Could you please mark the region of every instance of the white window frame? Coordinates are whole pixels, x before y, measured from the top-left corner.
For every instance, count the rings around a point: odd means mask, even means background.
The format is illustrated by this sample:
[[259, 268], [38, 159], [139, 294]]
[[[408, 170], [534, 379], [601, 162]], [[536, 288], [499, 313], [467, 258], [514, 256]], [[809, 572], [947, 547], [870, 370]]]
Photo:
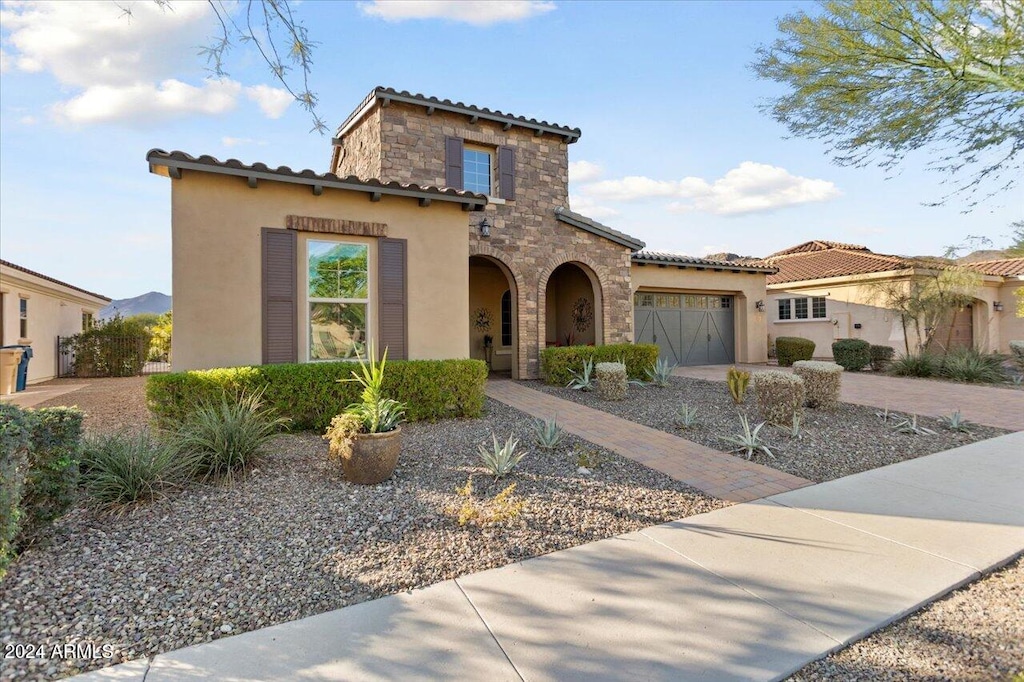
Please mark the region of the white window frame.
[[[790, 323], [823, 321], [828, 320], [826, 296], [796, 296], [794, 297], [781, 298], [777, 300], [777, 322]], [[815, 315], [815, 301], [822, 301], [822, 315]], [[797, 302], [804, 302], [805, 308], [803, 317], [798, 314]], [[789, 316], [784, 318], [781, 311], [784, 306]]]
[[488, 179], [488, 190], [482, 193], [489, 197], [497, 195], [495, 164], [497, 163], [497, 149], [486, 146], [468, 143], [468, 141], [464, 141], [463, 146], [463, 189], [466, 190], [480, 193], [478, 189], [471, 189], [466, 186], [466, 152], [473, 152], [487, 155], [489, 160], [488, 165], [489, 181]]
[[[311, 305], [315, 303], [351, 303], [366, 305], [365, 326], [365, 349], [368, 351], [374, 338], [374, 312], [372, 303], [374, 296], [372, 260], [375, 251], [368, 242], [343, 239], [331, 239], [326, 235], [318, 235], [314, 237], [308, 237], [304, 240], [302, 252], [303, 259], [302, 263], [303, 283], [302, 296], [304, 300], [304, 316], [303, 316], [306, 362], [324, 362], [357, 361], [357, 358], [312, 358], [312, 324]], [[349, 298], [323, 298], [310, 296], [309, 259], [309, 248], [312, 243], [325, 243], [358, 246], [367, 249], [367, 282], [365, 299]]]

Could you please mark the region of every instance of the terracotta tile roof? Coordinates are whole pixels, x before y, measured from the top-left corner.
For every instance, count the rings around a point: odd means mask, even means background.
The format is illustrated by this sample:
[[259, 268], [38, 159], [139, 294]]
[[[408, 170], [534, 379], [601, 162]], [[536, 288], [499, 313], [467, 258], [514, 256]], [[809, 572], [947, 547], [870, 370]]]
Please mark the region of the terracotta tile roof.
[[563, 207], [556, 207], [555, 212], [556, 218], [560, 221], [578, 228], [605, 238], [635, 251], [641, 249], [645, 246], [645, 242], [598, 222], [592, 219]]
[[221, 160], [209, 155], [194, 157], [182, 151], [167, 151], [152, 148], [146, 155], [151, 171], [156, 167], [202, 171], [250, 178], [255, 180], [264, 179], [323, 188], [327, 187], [372, 193], [462, 203], [473, 208], [482, 208], [488, 201], [486, 196], [463, 190], [400, 183], [396, 181], [386, 182], [375, 179], [361, 179], [355, 176], [340, 177], [332, 173], [319, 174], [309, 169], [296, 171], [287, 166], [280, 166], [275, 169], [259, 162], [248, 165], [236, 159]]
[[642, 250], [632, 256], [633, 262], [640, 263], [682, 265], [691, 265], [701, 267], [709, 267], [719, 269], [739, 270], [753, 272], [773, 273], [777, 271], [776, 267], [755, 259], [748, 259], [744, 258], [731, 260], [721, 260], [705, 258], [699, 258], [677, 253], [651, 250]]
[[54, 278], [15, 264], [5, 260], [0, 259], [0, 265], [7, 267], [71, 289], [102, 300], [109, 303], [113, 300], [111, 298], [89, 291]]
[[914, 267], [914, 261], [904, 257], [874, 253], [862, 246], [816, 241], [803, 244], [769, 256], [764, 260], [778, 269], [778, 273], [767, 277], [767, 285], [775, 284], [890, 271]]
[[847, 244], [825, 240], [812, 240], [772, 254], [766, 258], [769, 258], [800, 253], [823, 251], [834, 249], [841, 249], [849, 251], [856, 251], [871, 252], [867, 247], [861, 245]]
[[564, 136], [569, 143], [577, 141], [581, 135], [580, 129], [523, 116], [519, 116], [491, 109], [407, 91], [399, 91], [393, 88], [378, 86], [365, 98], [337, 129], [336, 137], [340, 138], [346, 133], [350, 125], [355, 123], [366, 111], [369, 104], [375, 100], [404, 102], [456, 113], [460, 113], [510, 125], [515, 125], [537, 131]]
[[1024, 275], [1024, 257], [1019, 257], [1015, 258], [1006, 258], [983, 261], [967, 264], [963, 267], [977, 271], [985, 275], [1011, 277]]

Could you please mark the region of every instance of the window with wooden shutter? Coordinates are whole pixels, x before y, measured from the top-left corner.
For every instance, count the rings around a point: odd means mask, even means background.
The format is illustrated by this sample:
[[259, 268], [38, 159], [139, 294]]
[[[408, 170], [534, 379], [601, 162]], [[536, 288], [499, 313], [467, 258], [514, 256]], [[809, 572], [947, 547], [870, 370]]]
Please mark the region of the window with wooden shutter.
[[379, 318], [379, 341], [377, 345], [381, 352], [387, 347], [389, 359], [408, 359], [407, 336], [407, 240], [383, 238], [379, 241], [378, 252]]
[[263, 335], [262, 344], [264, 364], [297, 362], [297, 242], [295, 232], [286, 229], [264, 228], [262, 232], [262, 297]]
[[498, 148], [498, 196], [507, 200], [515, 200], [515, 151], [513, 147], [503, 146]]
[[446, 186], [455, 189], [463, 189], [463, 170], [464, 166], [463, 155], [463, 139], [455, 137], [446, 137], [445, 144], [445, 152]]

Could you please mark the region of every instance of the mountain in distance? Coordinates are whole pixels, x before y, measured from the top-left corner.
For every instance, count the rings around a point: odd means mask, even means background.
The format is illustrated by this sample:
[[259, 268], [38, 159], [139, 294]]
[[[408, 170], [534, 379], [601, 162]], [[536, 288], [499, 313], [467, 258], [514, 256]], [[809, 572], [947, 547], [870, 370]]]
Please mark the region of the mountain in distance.
[[123, 318], [142, 313], [149, 313], [162, 314], [172, 309], [172, 297], [159, 292], [153, 291], [131, 298], [114, 300], [98, 312], [98, 319], [108, 319], [119, 313]]

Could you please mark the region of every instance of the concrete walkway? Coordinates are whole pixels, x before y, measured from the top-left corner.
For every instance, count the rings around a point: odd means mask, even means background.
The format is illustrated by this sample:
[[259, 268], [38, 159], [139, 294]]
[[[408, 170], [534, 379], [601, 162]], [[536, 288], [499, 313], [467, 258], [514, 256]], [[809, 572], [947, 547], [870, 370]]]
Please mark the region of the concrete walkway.
[[[1016, 431], [1024, 431], [1024, 391], [1007, 388], [965, 384], [938, 380], [895, 377], [870, 373], [843, 373], [841, 398], [846, 402], [935, 417], [948, 415], [957, 410], [970, 420], [980, 424]], [[724, 382], [729, 365], [678, 368], [673, 372], [678, 376]], [[769, 369], [792, 371], [788, 368], [759, 365], [740, 365], [744, 370], [753, 371]]]
[[811, 481], [721, 452], [611, 414], [532, 389], [511, 380], [488, 380], [486, 391], [488, 396], [534, 417], [548, 419], [556, 416], [562, 428], [592, 443], [657, 470], [720, 499], [736, 502], [744, 502], [810, 485]]
[[1024, 500], [1018, 484], [1024, 479], [1024, 433], [1017, 433], [651, 528], [317, 616], [184, 649], [77, 678], [164, 682], [174, 680], [389, 680], [393, 679], [540, 680], [776, 680], [1003, 564], [1024, 551]]
[[7, 395], [0, 396], [0, 401], [13, 404], [23, 408], [30, 408], [63, 395], [83, 388], [87, 384], [45, 383], [47, 384], [31, 385], [27, 386], [26, 390]]

